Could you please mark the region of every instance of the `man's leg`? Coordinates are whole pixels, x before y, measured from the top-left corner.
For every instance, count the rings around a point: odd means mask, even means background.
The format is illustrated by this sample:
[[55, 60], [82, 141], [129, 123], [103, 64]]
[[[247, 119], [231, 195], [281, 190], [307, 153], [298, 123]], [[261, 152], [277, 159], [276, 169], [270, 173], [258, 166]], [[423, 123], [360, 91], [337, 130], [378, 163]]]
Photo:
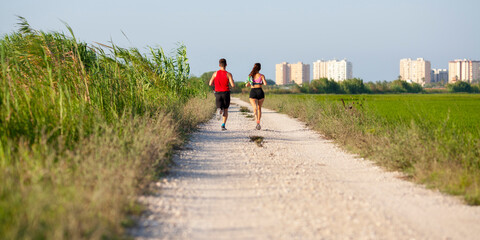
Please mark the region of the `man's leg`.
[[222, 104], [223, 113], [223, 117], [222, 130], [226, 130], [225, 125], [228, 118], [228, 110], [230, 103], [230, 94], [231, 93], [228, 92], [224, 93], [224, 96]]
[[224, 108], [226, 109], [223, 109], [223, 124], [225, 124], [227, 120], [228, 116], [228, 108]]
[[223, 118], [223, 123], [226, 123], [228, 116], [228, 110], [230, 103], [231, 98], [230, 97], [230, 92], [226, 92], [225, 95], [224, 103], [223, 107], [224, 105]]
[[222, 111], [221, 107], [222, 103], [222, 95], [221, 97], [220, 93], [215, 93], [214, 96], [215, 94], [215, 99], [216, 109], [217, 107], [216, 112], [216, 116], [217, 120], [220, 120], [222, 115]]

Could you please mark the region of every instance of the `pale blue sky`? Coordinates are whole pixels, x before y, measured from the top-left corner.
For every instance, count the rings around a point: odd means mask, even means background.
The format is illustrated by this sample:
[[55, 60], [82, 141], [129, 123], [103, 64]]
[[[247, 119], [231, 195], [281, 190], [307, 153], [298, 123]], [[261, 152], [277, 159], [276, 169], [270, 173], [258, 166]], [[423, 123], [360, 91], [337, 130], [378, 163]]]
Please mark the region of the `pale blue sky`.
[[[117, 45], [126, 47], [133, 46], [143, 50], [147, 46], [161, 46], [168, 52], [174, 48], [178, 42], [183, 42], [187, 47], [192, 73], [198, 76], [204, 72], [218, 69], [218, 58], [225, 57], [229, 65], [227, 69], [232, 72], [236, 81], [243, 81], [255, 62], [262, 62], [262, 71], [268, 78], [275, 79], [275, 64], [283, 61], [292, 62], [302, 61], [310, 64], [319, 59], [347, 59], [353, 63], [353, 75], [366, 81], [393, 80], [399, 75], [399, 59], [422, 57], [431, 61], [432, 68], [447, 68], [449, 60], [460, 58], [480, 59], [480, 0], [337, 0], [323, 1], [306, 0], [286, 1], [282, 0], [204, 1], [186, 0], [156, 1], [140, 0], [132, 1], [118, 0], [98, 1], [86, 0], [81, 1], [53, 0], [0, 0], [0, 36], [16, 30], [17, 14], [25, 17], [34, 28], [46, 31], [67, 31], [60, 20], [66, 21], [73, 29], [78, 39], [90, 43], [97, 42], [106, 43], [112, 39]], [[131, 41], [126, 40], [121, 31], [125, 33]]]

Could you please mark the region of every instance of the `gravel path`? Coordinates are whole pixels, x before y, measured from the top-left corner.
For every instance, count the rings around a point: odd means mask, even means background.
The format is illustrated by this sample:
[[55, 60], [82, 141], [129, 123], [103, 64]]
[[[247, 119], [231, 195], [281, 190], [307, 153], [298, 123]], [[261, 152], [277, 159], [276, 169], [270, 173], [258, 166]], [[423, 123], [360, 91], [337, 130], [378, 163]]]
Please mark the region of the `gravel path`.
[[[233, 99], [226, 131], [220, 131], [220, 122], [213, 119], [204, 125], [191, 137], [191, 141], [174, 158], [174, 165], [168, 175], [157, 183], [158, 194], [144, 196], [139, 199], [148, 206], [148, 211], [141, 217], [138, 227], [129, 232], [138, 239], [480, 239], [480, 208], [465, 205], [459, 200], [402, 180], [398, 173], [386, 172], [369, 162], [346, 153], [318, 134], [307, 129], [300, 121], [264, 108], [261, 131], [254, 130], [255, 123], [239, 111], [239, 106], [251, 106], [238, 99]], [[264, 146], [260, 147], [249, 141], [250, 136], [264, 136]]]

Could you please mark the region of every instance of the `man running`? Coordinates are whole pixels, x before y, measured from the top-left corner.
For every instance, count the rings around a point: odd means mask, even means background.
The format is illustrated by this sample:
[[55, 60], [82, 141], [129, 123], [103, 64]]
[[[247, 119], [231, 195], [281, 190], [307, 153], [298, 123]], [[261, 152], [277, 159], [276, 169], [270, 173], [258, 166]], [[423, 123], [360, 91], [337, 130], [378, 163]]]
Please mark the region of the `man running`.
[[223, 122], [221, 126], [221, 130], [226, 130], [225, 126], [228, 116], [228, 110], [230, 103], [230, 93], [229, 82], [232, 87], [235, 86], [232, 74], [226, 71], [225, 69], [227, 65], [226, 59], [223, 58], [219, 60], [219, 64], [220, 70], [214, 73], [211, 78], [209, 84], [210, 86], [215, 85], [215, 94], [217, 111], [219, 120], [222, 114], [223, 116]]

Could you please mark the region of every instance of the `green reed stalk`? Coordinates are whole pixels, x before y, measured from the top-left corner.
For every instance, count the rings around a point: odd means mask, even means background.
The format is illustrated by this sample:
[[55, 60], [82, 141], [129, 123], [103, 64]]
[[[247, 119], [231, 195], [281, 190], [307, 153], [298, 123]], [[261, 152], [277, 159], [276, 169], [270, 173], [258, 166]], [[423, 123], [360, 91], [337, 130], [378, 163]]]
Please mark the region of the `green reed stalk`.
[[191, 130], [200, 122], [210, 118], [213, 111], [212, 100], [203, 97], [209, 89], [197, 80], [190, 79], [186, 47], [181, 45], [173, 56], [166, 56], [161, 48], [150, 48], [150, 55], [142, 54], [137, 48], [127, 49], [112, 45], [91, 46], [77, 41], [71, 28], [66, 25], [72, 37], [59, 33], [47, 33], [32, 29], [24, 19], [20, 18], [20, 31], [0, 38], [0, 180], [0, 239], [87, 239], [122, 238], [123, 227], [131, 222], [127, 216], [139, 211], [134, 199], [159, 171], [165, 168], [172, 145], [180, 143], [182, 135]]

